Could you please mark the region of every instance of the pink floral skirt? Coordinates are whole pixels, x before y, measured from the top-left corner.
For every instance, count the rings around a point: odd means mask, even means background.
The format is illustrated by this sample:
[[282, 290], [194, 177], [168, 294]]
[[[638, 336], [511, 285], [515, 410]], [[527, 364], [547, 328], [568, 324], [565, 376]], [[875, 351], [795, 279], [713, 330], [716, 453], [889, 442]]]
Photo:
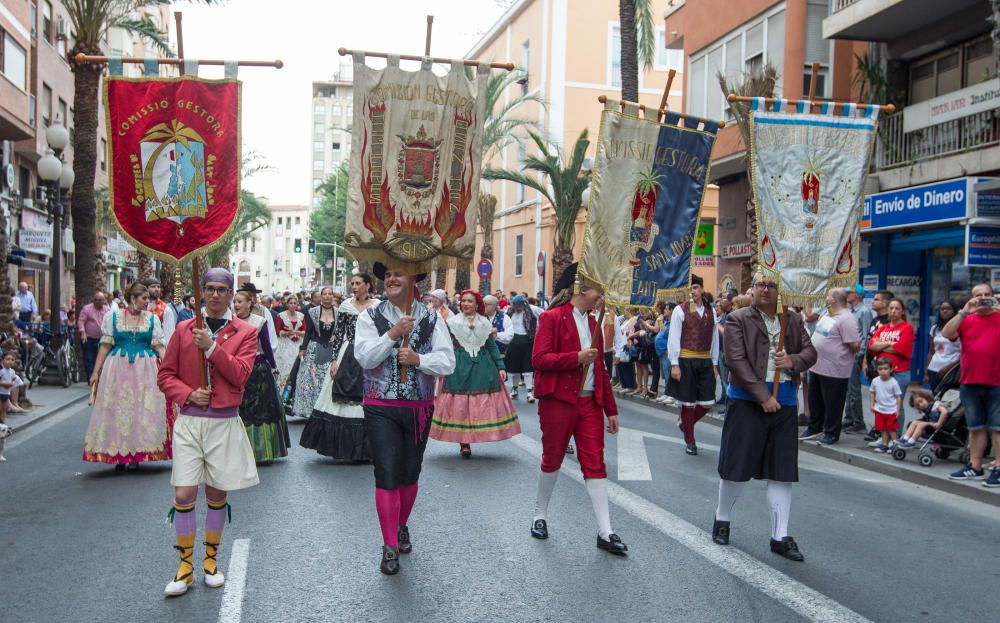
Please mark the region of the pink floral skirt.
[[461, 443], [479, 443], [505, 440], [521, 432], [516, 410], [505, 387], [501, 386], [498, 392], [471, 394], [450, 393], [442, 391], [436, 398], [430, 433], [431, 437], [441, 441]]

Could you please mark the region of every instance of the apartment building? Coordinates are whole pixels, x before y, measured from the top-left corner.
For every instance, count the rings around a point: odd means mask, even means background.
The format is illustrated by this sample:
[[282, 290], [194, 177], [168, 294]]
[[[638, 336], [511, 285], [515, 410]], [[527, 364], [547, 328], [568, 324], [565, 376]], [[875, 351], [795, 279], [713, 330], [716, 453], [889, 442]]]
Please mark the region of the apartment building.
[[[268, 293], [275, 292], [309, 290], [319, 286], [324, 277], [329, 284], [332, 272], [325, 268], [325, 275], [321, 275], [313, 254], [308, 253], [310, 205], [271, 205], [273, 219], [268, 227], [236, 242], [230, 256], [239, 283], [252, 282], [260, 289]], [[300, 250], [296, 252], [296, 240]]]
[[[597, 99], [601, 94], [621, 99], [619, 3], [600, 0], [516, 0], [465, 56], [485, 61], [512, 62], [528, 71], [526, 83], [510, 87], [504, 95], [504, 102], [521, 93], [536, 93], [548, 102], [547, 109], [532, 103], [524, 105], [519, 114], [539, 121], [554, 140], [569, 150], [584, 127], [589, 130], [589, 157], [595, 156], [602, 106]], [[539, 193], [508, 182], [484, 182], [481, 190], [497, 197], [498, 203], [494, 225], [492, 289], [533, 293], [544, 289], [548, 295], [554, 278], [550, 269], [554, 238], [554, 211]], [[658, 108], [670, 68], [678, 71], [667, 102], [672, 110], [680, 110], [685, 82], [683, 49], [667, 49], [665, 25], [657, 27], [653, 68], [640, 74], [640, 103]], [[534, 145], [519, 148], [515, 144], [490, 163], [495, 167], [517, 170]], [[709, 283], [715, 283], [714, 256], [702, 257], [696, 270]], [[702, 223], [716, 224], [715, 194], [711, 191], [703, 209]], [[576, 254], [578, 258], [586, 217], [586, 208], [580, 210], [576, 230]], [[668, 10], [668, 0], [653, 2], [657, 16]], [[540, 254], [547, 274], [542, 276], [536, 268]], [[476, 262], [482, 245], [481, 232], [477, 240]]]
[[743, 292], [750, 286], [750, 258], [756, 242], [750, 240], [748, 222], [750, 188], [746, 175], [745, 148], [719, 84], [718, 74], [738, 83], [745, 72], [760, 68], [769, 62], [778, 70], [777, 97], [798, 99], [809, 92], [812, 62], [820, 63], [815, 92], [817, 99], [851, 100], [855, 54], [867, 50], [867, 44], [848, 41], [829, 42], [823, 35], [823, 21], [830, 13], [830, 0], [745, 0], [738, 2], [723, 0], [669, 0], [664, 19], [667, 47], [684, 51], [686, 62], [683, 108], [684, 113], [726, 120], [730, 125], [720, 131], [714, 150], [710, 179], [719, 186], [717, 245], [719, 254], [716, 287], [722, 291], [731, 286]]
[[351, 145], [350, 127], [353, 115], [353, 65], [349, 62], [341, 62], [338, 70], [331, 80], [312, 82], [312, 112], [313, 124], [310, 153], [312, 162], [311, 189], [311, 207], [318, 207], [319, 201], [316, 191], [324, 180], [338, 169], [341, 163], [349, 158]]
[[948, 3], [925, 0], [831, 0], [830, 13], [822, 22], [823, 35], [831, 40], [870, 40], [876, 80], [885, 84], [890, 99], [901, 110], [882, 119], [862, 225], [862, 280], [867, 289], [887, 288], [906, 302], [910, 322], [918, 329], [913, 364], [919, 375], [928, 351], [928, 330], [939, 302], [968, 293], [972, 285], [985, 282], [1000, 288], [1000, 145], [1000, 82], [998, 78], [997, 53], [990, 35], [990, 2], [986, 0], [956, 0]]

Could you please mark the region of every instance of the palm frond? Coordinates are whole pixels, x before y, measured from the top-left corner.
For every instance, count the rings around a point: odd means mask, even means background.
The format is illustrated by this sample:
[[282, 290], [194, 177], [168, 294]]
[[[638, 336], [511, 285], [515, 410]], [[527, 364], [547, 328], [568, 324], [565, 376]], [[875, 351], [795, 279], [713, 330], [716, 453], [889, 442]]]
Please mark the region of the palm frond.
[[638, 45], [638, 56], [644, 69], [648, 70], [653, 67], [655, 55], [655, 44], [656, 30], [653, 12], [653, 0], [634, 0], [636, 33], [636, 38]]
[[128, 17], [117, 20], [116, 23], [109, 25], [118, 27], [131, 34], [136, 35], [148, 41], [159, 51], [168, 57], [172, 57], [176, 56], [174, 50], [170, 47], [169, 40], [166, 32], [162, 31], [147, 17], [144, 15], [138, 18], [132, 17]]

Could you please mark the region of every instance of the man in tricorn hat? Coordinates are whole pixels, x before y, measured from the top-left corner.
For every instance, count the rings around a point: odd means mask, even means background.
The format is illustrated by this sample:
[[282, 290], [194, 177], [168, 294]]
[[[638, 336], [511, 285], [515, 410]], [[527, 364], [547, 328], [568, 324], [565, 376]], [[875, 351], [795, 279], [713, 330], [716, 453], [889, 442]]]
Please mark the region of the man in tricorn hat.
[[556, 283], [554, 296], [549, 309], [540, 315], [533, 348], [532, 365], [535, 371], [535, 395], [539, 401], [539, 416], [542, 438], [542, 457], [531, 536], [540, 539], [548, 538], [547, 509], [571, 436], [576, 442], [576, 452], [598, 524], [597, 547], [615, 555], [627, 555], [628, 548], [611, 528], [604, 457], [604, 416], [608, 419], [607, 431], [613, 434], [618, 430], [617, 407], [602, 355], [603, 338], [597, 330], [597, 324], [591, 313], [601, 299], [600, 291], [582, 284], [578, 293], [573, 293], [578, 268], [576, 263], [570, 265]]
[[450, 333], [438, 314], [428, 310], [416, 300], [415, 284], [425, 275], [414, 275], [399, 267], [390, 268], [376, 261], [373, 268], [376, 277], [383, 282], [387, 300], [358, 315], [355, 333], [354, 355], [364, 372], [364, 425], [374, 464], [376, 508], [383, 538], [383, 549], [380, 570], [388, 576], [400, 571], [398, 554], [411, 552], [412, 548], [407, 522], [418, 492], [418, 481], [430, 426], [437, 378], [451, 374], [455, 367], [455, 356]]
[[697, 455], [697, 448], [694, 432], [695, 423], [703, 417], [716, 401], [716, 379], [718, 375], [719, 341], [715, 311], [704, 302], [703, 279], [696, 275], [691, 275], [691, 305], [678, 305], [672, 312], [668, 336], [667, 353], [671, 368], [668, 393], [680, 403], [681, 428], [686, 445], [685, 452], [690, 455]]

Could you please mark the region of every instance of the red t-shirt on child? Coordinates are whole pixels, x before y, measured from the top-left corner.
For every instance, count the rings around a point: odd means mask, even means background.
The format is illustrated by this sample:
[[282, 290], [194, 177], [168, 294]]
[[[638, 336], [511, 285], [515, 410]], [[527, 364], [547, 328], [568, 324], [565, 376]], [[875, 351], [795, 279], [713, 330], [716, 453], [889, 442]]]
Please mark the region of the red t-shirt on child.
[[961, 343], [960, 360], [962, 384], [980, 384], [1000, 387], [1000, 357], [998, 357], [998, 345], [1000, 345], [1000, 312], [984, 315], [973, 313], [965, 318], [959, 326], [958, 333]]
[[874, 355], [876, 359], [883, 357], [890, 359], [894, 365], [894, 372], [910, 372], [910, 360], [912, 356], [914, 341], [914, 329], [910, 323], [905, 321], [895, 327], [888, 323], [880, 326], [869, 342], [889, 342], [896, 353], [879, 352]]

